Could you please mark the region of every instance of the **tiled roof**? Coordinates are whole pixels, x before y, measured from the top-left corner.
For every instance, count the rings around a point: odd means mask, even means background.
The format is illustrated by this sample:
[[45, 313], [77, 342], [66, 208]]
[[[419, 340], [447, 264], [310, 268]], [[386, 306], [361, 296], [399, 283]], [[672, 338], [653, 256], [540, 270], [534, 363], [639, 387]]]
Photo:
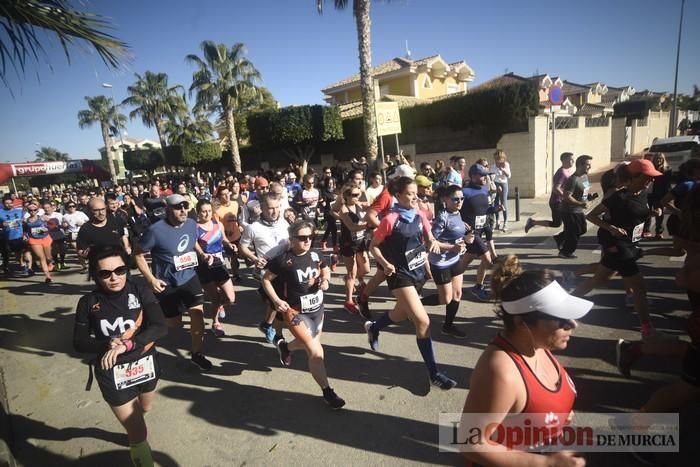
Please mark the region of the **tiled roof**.
[[577, 115], [592, 116], [596, 116], [603, 115], [606, 110], [611, 111], [612, 109], [603, 105], [596, 104], [584, 103], [578, 110]]
[[534, 78], [526, 78], [515, 74], [511, 72], [491, 79], [484, 82], [470, 89], [470, 93], [479, 92], [500, 87], [524, 82]]
[[577, 94], [586, 93], [590, 91], [590, 86], [573, 83], [569, 81], [564, 80], [562, 89], [565, 95], [573, 95]]

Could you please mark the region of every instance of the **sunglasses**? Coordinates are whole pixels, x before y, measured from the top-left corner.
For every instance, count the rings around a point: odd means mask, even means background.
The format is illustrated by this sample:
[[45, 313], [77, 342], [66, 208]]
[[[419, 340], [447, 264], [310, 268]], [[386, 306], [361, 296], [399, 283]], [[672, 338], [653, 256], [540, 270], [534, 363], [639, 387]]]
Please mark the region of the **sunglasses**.
[[189, 203], [187, 202], [183, 202], [176, 205], [171, 205], [170, 207], [174, 210], [188, 210], [189, 208]]
[[103, 280], [109, 279], [114, 273], [117, 276], [124, 276], [128, 271], [128, 267], [124, 265], [118, 267], [113, 270], [100, 270], [96, 272], [97, 277]]
[[293, 237], [297, 240], [301, 242], [306, 242], [311, 240], [313, 236], [311, 235], [296, 235]]
[[36, 209], [29, 209], [28, 212], [30, 213], [34, 213], [39, 211]]
[[76, 208], [76, 205], [69, 205], [68, 208]]
[[464, 197], [450, 197], [450, 200], [454, 202], [462, 202], [464, 199]]
[[574, 327], [573, 320], [554, 317], [540, 312], [534, 312], [531, 319], [526, 320], [529, 322], [533, 322], [539, 320], [556, 321], [558, 329], [571, 329]]
[[350, 196], [351, 197], [356, 198], [354, 197], [359, 197], [362, 195], [359, 193], [351, 193]]

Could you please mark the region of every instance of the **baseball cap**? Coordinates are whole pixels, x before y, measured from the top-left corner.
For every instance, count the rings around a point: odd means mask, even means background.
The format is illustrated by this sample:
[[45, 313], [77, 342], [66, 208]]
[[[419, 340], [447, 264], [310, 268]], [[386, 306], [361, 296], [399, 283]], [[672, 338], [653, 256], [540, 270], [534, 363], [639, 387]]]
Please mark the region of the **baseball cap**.
[[171, 206], [175, 206], [180, 204], [181, 203], [185, 202], [189, 203], [189, 199], [179, 194], [171, 194], [173, 195], [169, 195], [166, 199], [166, 203]]
[[297, 177], [295, 173], [293, 172], [289, 172], [287, 176], [290, 179], [296, 179]]
[[269, 184], [268, 180], [265, 178], [260, 176], [255, 178], [254, 186], [257, 188], [262, 187], [267, 187]]
[[420, 175], [416, 176], [415, 181], [418, 186], [425, 187], [425, 188], [432, 187], [432, 181], [427, 177], [423, 175]]
[[593, 306], [593, 302], [576, 297], [569, 294], [561, 287], [557, 281], [552, 281], [549, 285], [528, 296], [512, 301], [502, 301], [502, 308], [510, 315], [519, 315], [537, 311], [556, 318], [574, 320], [579, 319], [588, 313]]
[[408, 177], [413, 179], [416, 175], [416, 171], [410, 165], [406, 164], [401, 164], [396, 167], [392, 173], [388, 175], [388, 179], [392, 179], [400, 177]]
[[633, 175], [643, 174], [648, 176], [653, 177], [661, 176], [663, 174], [656, 169], [651, 161], [644, 159], [634, 159], [627, 165], [627, 169], [630, 174]]
[[489, 174], [489, 172], [487, 168], [480, 164], [476, 163], [469, 168], [469, 176], [477, 175], [481, 176], [485, 176]]

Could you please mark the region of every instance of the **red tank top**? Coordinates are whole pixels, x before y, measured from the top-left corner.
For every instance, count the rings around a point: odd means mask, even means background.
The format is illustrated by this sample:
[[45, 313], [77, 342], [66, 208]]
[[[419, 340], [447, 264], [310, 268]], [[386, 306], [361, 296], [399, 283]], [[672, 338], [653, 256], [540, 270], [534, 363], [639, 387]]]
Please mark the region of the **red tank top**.
[[565, 370], [548, 350], [544, 350], [557, 370], [559, 377], [556, 390], [550, 390], [542, 384], [522, 356], [509, 341], [499, 334], [490, 342], [508, 354], [518, 368], [526, 388], [527, 396], [525, 407], [521, 413], [534, 414], [539, 414], [538, 419], [532, 419], [533, 425], [544, 426], [555, 429], [556, 434], [561, 432], [561, 427], [565, 425], [572, 409], [576, 398], [576, 390], [573, 382]]

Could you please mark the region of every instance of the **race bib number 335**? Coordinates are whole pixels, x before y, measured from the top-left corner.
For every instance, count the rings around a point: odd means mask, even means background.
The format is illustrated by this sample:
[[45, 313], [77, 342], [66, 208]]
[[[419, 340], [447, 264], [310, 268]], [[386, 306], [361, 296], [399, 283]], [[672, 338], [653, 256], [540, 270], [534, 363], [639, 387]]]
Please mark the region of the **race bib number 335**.
[[128, 388], [154, 379], [156, 376], [153, 355], [149, 355], [136, 361], [129, 363], [114, 366], [113, 370], [115, 386], [117, 390]]

